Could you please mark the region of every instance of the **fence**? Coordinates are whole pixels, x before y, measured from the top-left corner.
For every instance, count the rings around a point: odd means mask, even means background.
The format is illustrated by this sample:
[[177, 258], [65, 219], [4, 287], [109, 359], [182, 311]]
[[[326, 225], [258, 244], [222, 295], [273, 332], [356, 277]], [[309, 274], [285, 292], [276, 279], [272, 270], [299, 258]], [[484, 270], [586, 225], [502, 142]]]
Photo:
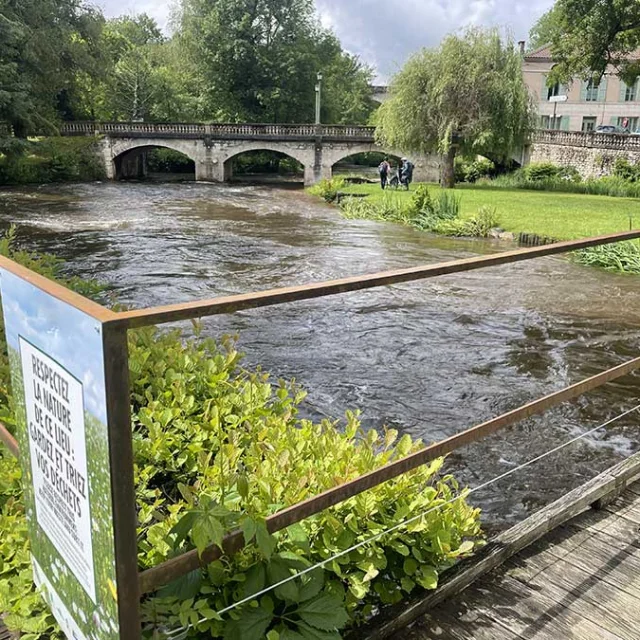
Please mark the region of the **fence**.
[[[245, 545], [242, 531], [233, 531], [226, 535], [221, 549], [213, 544], [200, 555], [194, 549], [139, 573], [137, 564], [136, 509], [134, 494], [127, 332], [131, 329], [325, 297], [400, 283], [413, 282], [435, 277], [513, 263], [621, 241], [640, 238], [640, 230], [488, 255], [307, 285], [139, 310], [114, 312], [58, 285], [5, 258], [0, 258], [0, 267], [100, 322], [103, 330], [109, 439], [110, 445], [118, 592], [120, 606], [121, 638], [140, 639], [139, 606], [141, 595], [151, 592], [226, 554], [233, 554]], [[305, 501], [279, 511], [267, 519], [268, 531], [274, 533], [442, 456], [595, 389], [640, 368], [639, 357], [438, 442], [347, 483], [337, 486]], [[0, 438], [14, 455], [19, 456], [18, 443], [5, 427], [0, 424]]]

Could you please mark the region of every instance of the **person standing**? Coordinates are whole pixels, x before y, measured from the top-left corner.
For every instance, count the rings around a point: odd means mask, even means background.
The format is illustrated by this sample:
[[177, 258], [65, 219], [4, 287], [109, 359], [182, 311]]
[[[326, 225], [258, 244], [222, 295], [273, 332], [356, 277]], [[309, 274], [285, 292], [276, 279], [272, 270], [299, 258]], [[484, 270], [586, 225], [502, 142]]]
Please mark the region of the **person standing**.
[[380, 164], [378, 168], [381, 182], [381, 186], [384, 191], [387, 186], [389, 177], [390, 169], [391, 168], [386, 158]]
[[400, 182], [408, 191], [413, 178], [414, 165], [406, 158], [402, 158], [402, 166], [400, 170]]

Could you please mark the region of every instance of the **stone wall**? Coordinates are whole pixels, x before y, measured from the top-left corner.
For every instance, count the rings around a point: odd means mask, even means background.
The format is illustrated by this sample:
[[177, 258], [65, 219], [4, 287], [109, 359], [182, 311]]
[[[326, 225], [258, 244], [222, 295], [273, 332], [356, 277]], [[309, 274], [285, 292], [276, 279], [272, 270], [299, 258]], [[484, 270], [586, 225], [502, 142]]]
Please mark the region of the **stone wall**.
[[640, 162], [640, 151], [613, 149], [591, 148], [557, 145], [541, 143], [535, 143], [531, 148], [529, 162], [535, 163], [540, 162], [549, 162], [557, 165], [575, 167], [583, 178], [596, 178], [609, 175], [613, 172], [613, 167], [617, 158], [625, 158], [633, 164]]

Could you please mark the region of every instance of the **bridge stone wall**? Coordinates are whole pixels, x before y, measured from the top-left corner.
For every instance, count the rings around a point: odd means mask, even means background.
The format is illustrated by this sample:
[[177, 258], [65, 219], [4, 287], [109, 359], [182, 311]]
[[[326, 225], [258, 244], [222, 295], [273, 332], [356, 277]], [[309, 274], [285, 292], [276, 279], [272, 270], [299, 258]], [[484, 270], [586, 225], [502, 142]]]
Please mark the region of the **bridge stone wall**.
[[612, 174], [616, 158], [625, 158], [634, 164], [640, 162], [640, 136], [601, 134], [578, 132], [550, 131], [536, 132], [530, 151], [529, 162], [550, 162], [557, 165], [575, 167], [583, 178], [596, 178]]

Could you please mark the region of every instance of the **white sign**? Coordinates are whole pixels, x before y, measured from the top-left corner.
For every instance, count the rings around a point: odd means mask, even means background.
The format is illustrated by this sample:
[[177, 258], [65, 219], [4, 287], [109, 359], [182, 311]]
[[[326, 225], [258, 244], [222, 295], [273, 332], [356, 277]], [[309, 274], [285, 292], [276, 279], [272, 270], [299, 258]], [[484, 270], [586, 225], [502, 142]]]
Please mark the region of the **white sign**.
[[558, 96], [553, 96], [549, 98], [549, 102], [556, 103], [562, 102], [566, 102], [568, 100], [568, 96], [566, 95], [556, 95]]
[[32, 555], [32, 560], [34, 581], [37, 587], [43, 590], [45, 599], [48, 603], [55, 618], [62, 630], [69, 640], [85, 640], [86, 636], [79, 628], [74, 618], [64, 604], [47, 578], [44, 572], [34, 557]]
[[83, 392], [82, 384], [60, 365], [20, 336], [19, 343], [26, 404], [26, 411], [36, 516], [36, 520], [93, 602], [96, 603], [96, 599], [88, 481]]

